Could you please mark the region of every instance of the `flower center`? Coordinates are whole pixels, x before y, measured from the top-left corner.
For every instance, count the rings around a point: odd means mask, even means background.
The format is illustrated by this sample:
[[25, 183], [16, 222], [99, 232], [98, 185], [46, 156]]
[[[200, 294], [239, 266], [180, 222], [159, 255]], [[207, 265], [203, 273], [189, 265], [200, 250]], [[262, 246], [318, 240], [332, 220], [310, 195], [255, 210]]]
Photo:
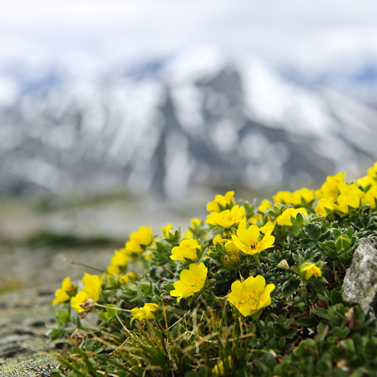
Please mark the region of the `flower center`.
[[199, 279], [194, 279], [196, 280], [193, 280], [191, 284], [192, 286], [196, 286], [199, 282]]
[[249, 247], [254, 250], [255, 248], [256, 250], [256, 242], [253, 240], [249, 240]]

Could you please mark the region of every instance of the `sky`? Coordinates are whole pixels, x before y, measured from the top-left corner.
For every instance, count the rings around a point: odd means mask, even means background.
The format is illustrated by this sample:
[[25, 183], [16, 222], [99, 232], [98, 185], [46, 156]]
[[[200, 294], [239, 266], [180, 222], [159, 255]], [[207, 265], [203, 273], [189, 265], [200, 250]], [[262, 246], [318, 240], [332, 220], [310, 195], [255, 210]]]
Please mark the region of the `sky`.
[[210, 45], [228, 52], [252, 54], [274, 62], [286, 62], [308, 67], [327, 63], [332, 60], [342, 61], [345, 55], [351, 62], [355, 55], [377, 55], [377, 2], [373, 0], [305, 0], [205, 0], [15, 0], [11, 1], [0, 0], [0, 59], [17, 57], [37, 62], [45, 59], [74, 63], [78, 60], [100, 65], [123, 59], [134, 60], [168, 55], [194, 45]]

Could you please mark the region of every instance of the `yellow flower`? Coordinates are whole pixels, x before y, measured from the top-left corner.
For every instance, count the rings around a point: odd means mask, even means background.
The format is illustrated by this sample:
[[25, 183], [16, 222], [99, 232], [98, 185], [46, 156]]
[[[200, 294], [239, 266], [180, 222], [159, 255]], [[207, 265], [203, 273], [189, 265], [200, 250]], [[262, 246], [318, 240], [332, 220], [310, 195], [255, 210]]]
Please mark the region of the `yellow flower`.
[[[221, 361], [212, 369], [212, 373], [213, 373], [218, 376], [224, 376], [225, 374], [224, 362], [222, 361]], [[229, 368], [231, 368], [233, 363], [232, 364], [232, 360], [231, 356], [228, 356], [228, 362]]]
[[189, 270], [185, 269], [180, 274], [180, 280], [176, 281], [174, 285], [175, 290], [170, 291], [171, 296], [177, 297], [177, 302], [180, 302], [181, 298], [188, 297], [194, 295], [194, 293], [199, 292], [204, 286], [207, 275], [208, 270], [205, 266], [203, 262], [199, 264], [194, 263], [189, 265]]
[[71, 307], [77, 312], [82, 312], [83, 310], [80, 306], [83, 302], [90, 298], [92, 298], [85, 289], [81, 289], [75, 296], [71, 298]]
[[114, 265], [113, 266], [112, 264], [107, 267], [107, 271], [108, 273], [113, 275], [118, 274], [122, 273], [121, 272], [120, 268], [118, 266]]
[[292, 193], [293, 192], [284, 191], [278, 192], [273, 198], [275, 202], [283, 204], [287, 204], [296, 206], [301, 205], [303, 200], [307, 203], [309, 203], [314, 200], [315, 196], [314, 195], [314, 191], [304, 187]]
[[307, 203], [309, 203], [315, 199], [314, 191], [304, 187], [299, 190], [295, 191], [293, 195], [294, 197], [294, 204], [297, 205], [301, 205], [303, 200]]
[[153, 253], [152, 250], [146, 250], [143, 254], [144, 259], [148, 261], [152, 257]]
[[331, 211], [333, 211], [334, 210], [336, 205], [335, 206], [334, 199], [332, 198], [322, 198], [318, 200], [317, 207], [316, 206], [315, 211], [316, 213], [325, 217], [327, 217], [328, 213], [326, 210], [327, 209]]
[[[219, 244], [225, 248], [227, 255], [227, 257], [233, 260], [237, 263], [238, 263], [239, 255], [239, 251], [232, 240], [227, 239], [223, 239], [220, 234], [219, 234], [214, 237], [213, 241], [213, 245], [216, 247], [217, 244]], [[224, 262], [228, 265], [227, 261]]]
[[269, 200], [265, 199], [264, 199], [261, 204], [258, 208], [258, 211], [263, 212], [268, 209], [272, 207], [272, 205]]
[[192, 238], [193, 234], [191, 230], [198, 226], [200, 226], [204, 223], [203, 222], [201, 219], [197, 218], [192, 218], [190, 221], [190, 226], [187, 230], [183, 235], [182, 238], [185, 239]]
[[247, 221], [246, 217], [242, 219], [239, 223], [237, 229], [246, 229], [247, 225]]
[[229, 293], [227, 299], [231, 304], [233, 306], [237, 308], [241, 314], [245, 317], [256, 313], [264, 307], [270, 305], [271, 301], [270, 293], [275, 289], [275, 284], [266, 284], [264, 277], [258, 274], [255, 278], [251, 276], [242, 283], [239, 280], [232, 283], [231, 289], [231, 293]]
[[229, 259], [233, 260], [236, 263], [238, 263], [239, 259], [239, 251], [233, 241], [227, 241], [225, 244], [226, 255], [225, 260], [225, 264], [228, 265], [229, 265]]
[[190, 238], [182, 241], [179, 246], [175, 246], [172, 250], [172, 255], [169, 257], [173, 260], [176, 260], [185, 261], [185, 258], [193, 260], [197, 259], [197, 249], [201, 250], [201, 246], [199, 245], [198, 241], [192, 238]]
[[306, 271], [305, 279], [307, 280], [311, 279], [309, 278], [314, 275], [317, 278], [321, 276], [321, 270], [315, 264], [311, 264], [301, 268], [300, 272], [302, 272]]
[[320, 190], [316, 190], [315, 195], [319, 198], [331, 198], [336, 199], [338, 195], [338, 186], [340, 182], [344, 182], [345, 175], [344, 171], [343, 173], [338, 172], [335, 176], [328, 176], [325, 183], [322, 186]]
[[275, 225], [275, 224], [270, 221], [268, 221], [264, 226], [260, 227], [260, 232], [264, 234], [266, 234], [268, 232], [272, 233], [273, 229], [274, 231]]
[[85, 273], [83, 278], [82, 279], [82, 283], [83, 281], [85, 291], [89, 294], [90, 298], [91, 298], [96, 302], [99, 300], [101, 292], [101, 288], [102, 280], [98, 275], [91, 275], [87, 273]]
[[168, 223], [165, 227], [162, 227], [162, 231], [165, 237], [168, 237], [170, 233], [171, 233], [173, 232], [168, 232], [173, 228], [172, 224]]
[[232, 239], [236, 247], [240, 250], [246, 254], [254, 255], [260, 252], [273, 246], [275, 238], [270, 232], [267, 232], [261, 241], [259, 241], [260, 235], [260, 230], [257, 225], [252, 225], [247, 229], [241, 229], [237, 230], [237, 235], [232, 235]]
[[62, 288], [56, 290], [55, 294], [56, 298], [53, 301], [53, 305], [58, 305], [56, 304], [62, 303], [69, 300], [70, 296], [68, 295], [67, 291], [75, 292], [76, 290], [74, 286], [72, 284], [69, 277], [66, 277], [62, 282]]
[[221, 244], [219, 245], [224, 246], [224, 241], [226, 241], [226, 239], [223, 239], [219, 233], [218, 235], [216, 235], [213, 239], [213, 245], [216, 247], [217, 244]]
[[245, 216], [245, 212], [244, 207], [239, 207], [238, 205], [234, 205], [231, 210], [226, 210], [219, 213], [217, 212], [213, 212], [207, 216], [206, 222], [211, 225], [218, 226], [224, 228], [229, 228], [233, 225], [238, 224]]
[[369, 168], [368, 171], [368, 176], [375, 180], [376, 182], [377, 180], [377, 162], [376, 162], [373, 167]]
[[71, 298], [71, 305], [78, 313], [84, 310], [79, 306], [89, 298], [93, 299], [96, 303], [100, 298], [101, 290], [102, 279], [96, 275], [92, 275], [85, 273], [82, 281], [85, 287], [80, 291], [75, 296]]
[[294, 200], [293, 194], [292, 192], [284, 191], [280, 191], [275, 195], [273, 196], [273, 200], [277, 203], [286, 204], [290, 204], [295, 205]]
[[337, 200], [338, 204], [336, 207], [336, 209], [344, 213], [349, 213], [349, 206], [354, 208], [358, 208], [361, 203], [361, 199], [364, 195], [364, 192], [360, 190], [356, 184], [352, 184], [348, 185], [343, 182], [339, 182], [339, 188], [340, 194]]
[[155, 317], [153, 313], [154, 312], [158, 311], [159, 309], [158, 305], [153, 303], [147, 303], [141, 308], [135, 308], [131, 309], [131, 316], [132, 314], [131, 324], [136, 318], [140, 321], [142, 321], [150, 319], [154, 319]]
[[201, 219], [197, 218], [191, 218], [190, 223], [191, 228], [195, 228], [196, 226], [200, 226], [204, 223], [203, 222]]
[[363, 198], [362, 196], [362, 204], [367, 204], [371, 205], [372, 208], [376, 208], [377, 190], [377, 185], [373, 185], [365, 194]]
[[145, 247], [150, 245], [152, 243], [153, 237], [153, 233], [151, 229], [152, 228], [146, 228], [145, 226], [141, 226], [138, 230], [137, 232], [132, 232], [130, 236], [130, 240], [126, 243], [126, 249], [127, 249], [131, 252], [142, 252], [145, 248]]
[[135, 272], [130, 272], [124, 275], [120, 275], [119, 278], [119, 282], [124, 285], [130, 282], [130, 278], [134, 279], [135, 281], [137, 278]]
[[[258, 221], [259, 223], [263, 221], [263, 217], [262, 214], [257, 214], [257, 215], [250, 217], [248, 220], [250, 224], [258, 225]], [[244, 227], [246, 227], [246, 219], [245, 220], [244, 226], [245, 225]], [[243, 224], [242, 224], [241, 228], [242, 226], [243, 228]], [[238, 230], [240, 227], [240, 226], [239, 225]]]
[[182, 239], [187, 239], [192, 238], [193, 235], [189, 227], [186, 232], [182, 235]]
[[304, 216], [305, 215], [308, 219], [309, 217], [306, 211], [303, 207], [302, 207], [298, 209], [290, 208], [286, 209], [281, 215], [277, 217], [276, 222], [279, 225], [285, 225], [292, 226], [292, 224], [291, 217], [292, 217], [296, 218], [299, 212], [300, 214]]
[[228, 254], [238, 255], [238, 249], [232, 240], [227, 240], [227, 242], [225, 244], [225, 249]]
[[107, 271], [112, 274], [118, 274], [122, 273], [120, 267], [124, 267], [127, 263], [130, 258], [130, 252], [126, 249], [124, 248], [120, 250], [115, 250], [115, 255], [112, 257], [111, 261], [111, 265], [107, 267]]
[[221, 212], [221, 210], [220, 205], [224, 210], [227, 205], [231, 205], [233, 204], [233, 200], [234, 192], [232, 191], [228, 191], [224, 196], [220, 195], [216, 195], [214, 201], [208, 203], [207, 206], [207, 211], [212, 212]]
[[363, 188], [364, 189], [368, 186], [372, 186], [375, 182], [372, 177], [371, 177], [367, 175], [357, 180], [357, 185]]

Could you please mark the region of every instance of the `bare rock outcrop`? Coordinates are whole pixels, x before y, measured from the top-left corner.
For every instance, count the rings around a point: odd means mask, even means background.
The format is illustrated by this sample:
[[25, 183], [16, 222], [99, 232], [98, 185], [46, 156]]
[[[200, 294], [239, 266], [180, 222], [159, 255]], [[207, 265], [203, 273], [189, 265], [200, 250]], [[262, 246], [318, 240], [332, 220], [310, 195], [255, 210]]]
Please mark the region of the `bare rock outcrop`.
[[377, 314], [377, 245], [368, 239], [362, 239], [359, 246], [354, 253], [351, 265], [346, 271], [342, 289], [342, 295], [345, 302], [352, 303], [358, 303], [366, 314], [372, 308]]

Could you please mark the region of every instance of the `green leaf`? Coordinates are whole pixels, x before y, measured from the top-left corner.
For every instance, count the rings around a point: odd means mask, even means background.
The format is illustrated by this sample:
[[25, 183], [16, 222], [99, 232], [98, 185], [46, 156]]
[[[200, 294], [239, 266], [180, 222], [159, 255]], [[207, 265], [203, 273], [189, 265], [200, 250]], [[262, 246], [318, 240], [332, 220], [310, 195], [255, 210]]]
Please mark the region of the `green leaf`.
[[330, 367], [327, 363], [323, 361], [319, 361], [317, 364], [317, 367], [318, 371], [322, 374], [320, 375], [324, 375], [329, 371]]
[[336, 239], [340, 237], [342, 233], [337, 229], [333, 229], [333, 233], [335, 238]]
[[255, 205], [249, 205], [251, 204], [247, 201], [245, 201], [244, 204], [245, 211], [246, 215], [248, 218], [252, 216], [254, 216], [255, 210]]
[[334, 241], [328, 241], [320, 244], [322, 248], [326, 253], [325, 254], [329, 256], [336, 256], [338, 251]]
[[272, 262], [273, 266], [275, 267], [284, 259], [289, 259], [292, 253], [286, 250], [282, 251], [277, 251], [277, 250], [268, 254], [268, 260]]
[[99, 312], [99, 313], [101, 320], [101, 321], [106, 322], [110, 319], [108, 316], [107, 312]]
[[283, 348], [284, 347], [286, 343], [286, 339], [283, 337], [281, 337], [278, 344], [280, 348]]
[[330, 296], [330, 301], [332, 305], [337, 305], [335, 304], [343, 303], [343, 300], [341, 292], [334, 290], [332, 290]]
[[328, 230], [319, 237], [318, 241], [322, 242], [326, 239], [330, 237], [332, 233], [330, 232], [332, 231]]
[[359, 307], [354, 307], [353, 310], [353, 314], [355, 318], [355, 319], [359, 320], [363, 322], [365, 321], [365, 315], [363, 310]]
[[51, 328], [48, 333], [48, 336], [52, 339], [50, 340], [55, 340], [63, 336], [67, 331], [66, 329], [60, 328]]
[[297, 332], [297, 329], [293, 328], [292, 328], [288, 330], [285, 335], [288, 339], [292, 339], [296, 336]]
[[273, 329], [278, 336], [283, 336], [285, 332], [285, 327], [278, 323], [274, 323], [276, 324], [273, 324]]
[[315, 308], [311, 311], [315, 314], [321, 317], [326, 319], [331, 320], [331, 316], [329, 314], [328, 310], [323, 308]]
[[111, 319], [111, 318], [115, 317], [116, 313], [116, 310], [112, 309], [109, 307], [106, 308], [106, 309], [108, 317]]
[[56, 319], [58, 323], [58, 324], [63, 325], [66, 323], [68, 323], [70, 320], [70, 314], [68, 310], [58, 310], [56, 315]]
[[304, 231], [308, 237], [315, 241], [318, 241], [321, 235], [321, 226], [317, 224], [313, 223], [309, 223], [304, 227]]
[[272, 371], [274, 367], [275, 367], [277, 363], [275, 359], [273, 357], [270, 352], [266, 352], [263, 357], [263, 361]]
[[310, 317], [306, 318], [301, 318], [297, 320], [296, 321], [297, 325], [307, 327], [313, 327], [317, 325], [318, 321], [313, 317]]
[[170, 291], [175, 289], [174, 286], [174, 281], [168, 281], [163, 285], [163, 289], [168, 292], [170, 292]]
[[[300, 226], [304, 225], [304, 219], [301, 213], [298, 213], [296, 216], [295, 220], [296, 220], [295, 222]], [[293, 221], [292, 222], [293, 224]]]
[[157, 250], [160, 252], [164, 252], [166, 248], [167, 247], [163, 244], [157, 241], [156, 244]]
[[281, 289], [284, 297], [287, 299], [291, 297], [296, 291], [300, 284], [300, 279], [294, 276], [293, 276], [283, 284]]

